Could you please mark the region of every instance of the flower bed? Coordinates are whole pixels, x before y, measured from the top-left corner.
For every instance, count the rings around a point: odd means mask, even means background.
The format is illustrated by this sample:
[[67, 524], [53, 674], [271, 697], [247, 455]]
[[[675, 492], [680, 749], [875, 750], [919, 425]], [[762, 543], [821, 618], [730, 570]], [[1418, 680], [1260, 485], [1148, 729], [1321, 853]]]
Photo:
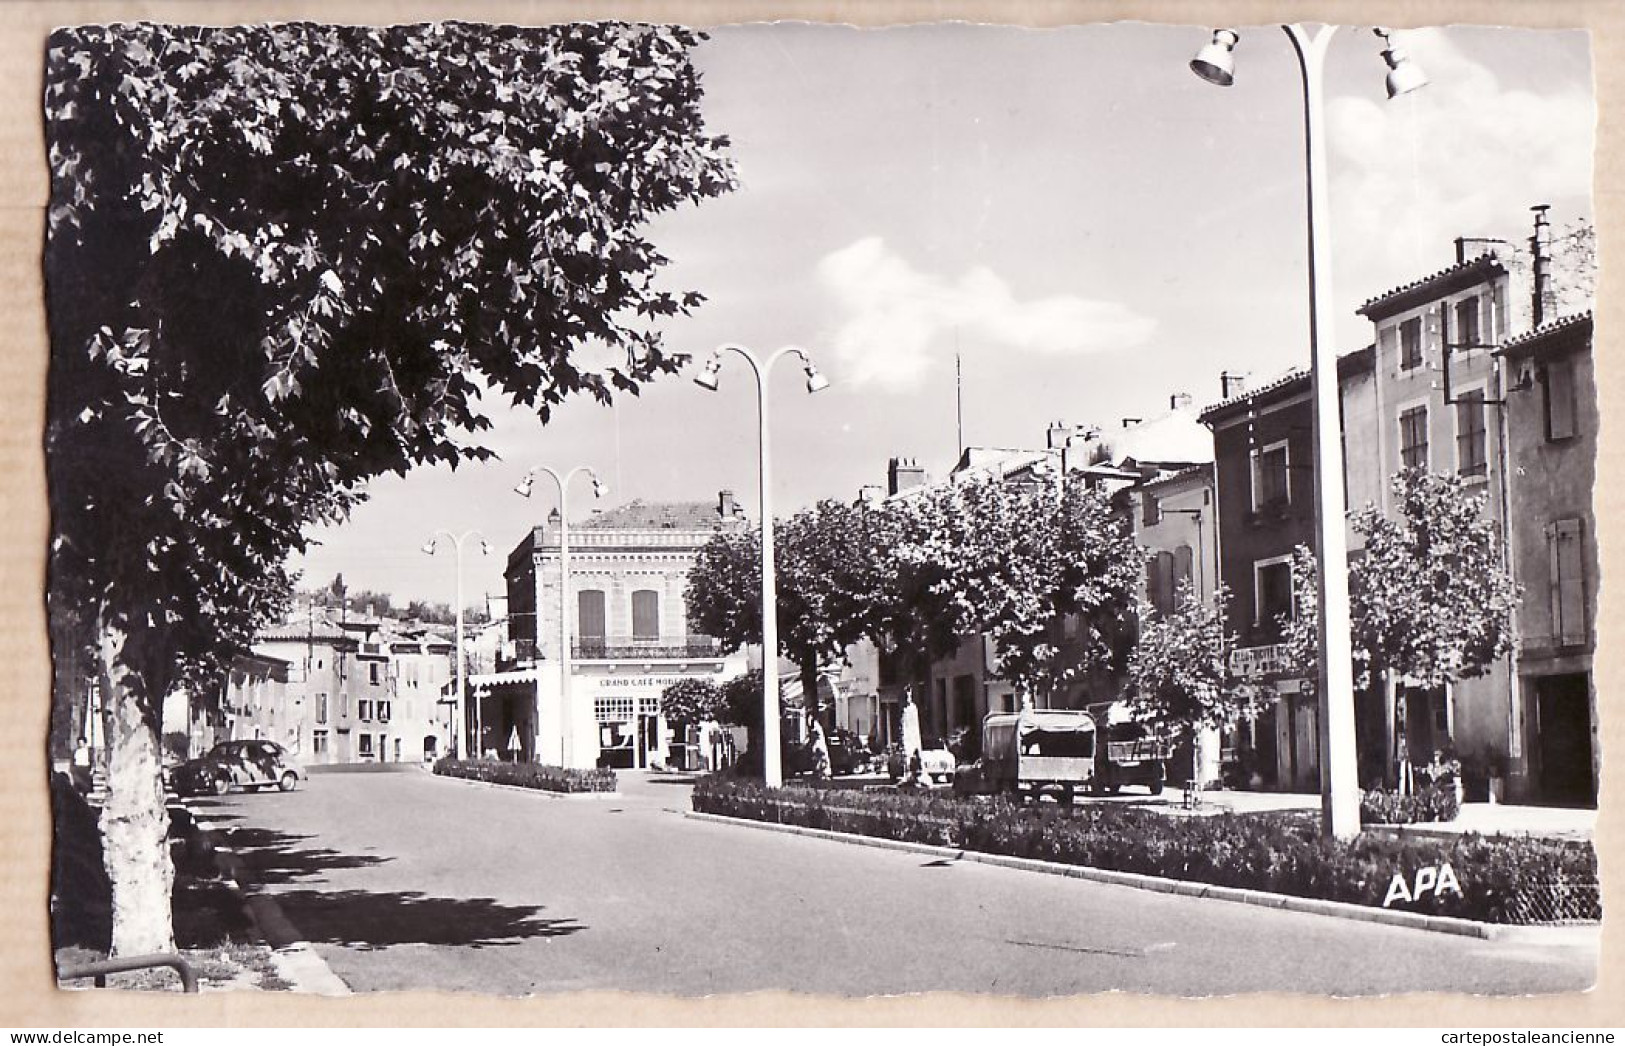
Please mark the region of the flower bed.
[[1460, 804], [1453, 782], [1428, 784], [1411, 795], [1388, 791], [1366, 791], [1361, 794], [1361, 824], [1408, 824], [1452, 821], [1460, 813]]
[[[1397, 875], [1411, 885], [1421, 869], [1448, 866], [1460, 890], [1429, 891], [1389, 904], [1402, 910], [1494, 922], [1521, 922], [1521, 896], [1541, 883], [1598, 881], [1596, 853], [1588, 843], [1468, 835], [1455, 839], [1396, 839], [1367, 834], [1347, 843], [1322, 840], [1315, 817], [1299, 814], [1172, 816], [1150, 810], [1111, 805], [1067, 809], [903, 794], [798, 787], [773, 790], [753, 782], [711, 776], [696, 784], [691, 802], [700, 812], [1235, 887], [1383, 907]], [[1584, 917], [1600, 920], [1600, 903]]]
[[563, 793], [614, 792], [618, 786], [615, 771], [608, 769], [570, 769], [539, 764], [485, 760], [463, 760], [443, 759], [434, 764], [434, 774]]

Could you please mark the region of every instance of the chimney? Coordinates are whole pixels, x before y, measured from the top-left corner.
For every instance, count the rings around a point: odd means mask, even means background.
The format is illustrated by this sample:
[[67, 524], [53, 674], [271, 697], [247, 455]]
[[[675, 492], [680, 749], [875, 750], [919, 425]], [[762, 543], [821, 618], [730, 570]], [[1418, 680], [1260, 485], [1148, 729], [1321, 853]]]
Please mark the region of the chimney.
[[1057, 420], [1051, 423], [1046, 430], [1046, 447], [1053, 450], [1064, 446], [1071, 431], [1064, 421]]
[[1540, 204], [1531, 208], [1535, 215], [1534, 232], [1530, 242], [1533, 256], [1533, 272], [1532, 325], [1537, 328], [1556, 312], [1556, 297], [1552, 286], [1551, 263], [1551, 234], [1547, 215], [1550, 205]]
[[925, 484], [925, 471], [915, 458], [891, 458], [888, 465], [888, 494], [895, 495], [901, 491], [921, 486]]
[[1130, 429], [1142, 423], [1143, 419], [1139, 417], [1122, 417], [1121, 424], [1123, 429]]
[[1245, 392], [1247, 385], [1247, 372], [1223, 371], [1221, 375], [1221, 400], [1228, 400]]
[[733, 491], [724, 489], [719, 492], [718, 514], [725, 521], [732, 520], [735, 516], [737, 507]]
[[1176, 411], [1191, 407], [1193, 402], [1193, 398], [1190, 393], [1180, 392], [1170, 395], [1170, 410]]

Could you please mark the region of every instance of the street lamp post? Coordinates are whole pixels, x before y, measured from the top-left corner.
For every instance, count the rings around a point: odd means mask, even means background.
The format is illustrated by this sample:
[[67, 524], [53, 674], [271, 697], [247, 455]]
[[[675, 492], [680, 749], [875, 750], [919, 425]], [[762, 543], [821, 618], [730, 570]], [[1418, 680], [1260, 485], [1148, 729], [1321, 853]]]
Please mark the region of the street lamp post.
[[[1315, 528], [1318, 577], [1319, 638], [1318, 717], [1323, 834], [1336, 838], [1352, 838], [1360, 831], [1344, 495], [1336, 353], [1331, 331], [1332, 302], [1327, 170], [1324, 135], [1324, 58], [1338, 26], [1324, 26], [1312, 35], [1300, 25], [1282, 25], [1298, 60], [1302, 80], [1307, 214], [1313, 445], [1315, 472]], [[1234, 49], [1240, 38], [1233, 30], [1219, 29], [1189, 64], [1193, 72], [1207, 82], [1226, 87], [1234, 83]], [[1400, 51], [1389, 46], [1381, 53], [1389, 68], [1386, 87], [1390, 99], [1427, 84], [1426, 77]], [[1387, 44], [1389, 34], [1379, 27], [1374, 32]]]
[[[466, 710], [466, 690], [464, 642], [464, 597], [462, 564], [463, 544], [468, 538], [479, 535], [481, 555], [488, 555], [491, 548], [477, 529], [458, 534], [442, 530], [437, 532], [422, 546], [421, 551], [434, 556], [440, 536], [447, 538], [454, 545], [456, 566], [456, 690], [457, 737], [463, 758], [469, 758], [468, 726]], [[476, 705], [473, 739], [476, 745], [480, 736], [479, 711]], [[479, 753], [475, 751], [472, 758], [479, 758]]]
[[715, 392], [724, 353], [735, 352], [750, 364], [756, 382], [758, 413], [759, 508], [761, 532], [761, 604], [763, 639], [763, 755], [764, 783], [770, 787], [779, 787], [783, 781], [779, 744], [780, 731], [778, 686], [775, 559], [771, 488], [768, 379], [773, 366], [786, 355], [794, 354], [802, 360], [808, 393], [820, 391], [830, 384], [804, 350], [789, 345], [776, 351], [763, 364], [748, 348], [735, 344], [724, 344], [716, 349], [694, 381], [702, 387]]
[[560, 605], [559, 609], [560, 673], [560, 760], [565, 767], [572, 767], [574, 755], [572, 709], [573, 690], [571, 641], [569, 623], [569, 556], [568, 491], [569, 483], [578, 473], [584, 473], [591, 478], [595, 497], [601, 498], [609, 492], [593, 468], [582, 464], [562, 474], [548, 466], [537, 466], [530, 469], [520, 484], [515, 487], [515, 492], [527, 498], [531, 496], [536, 473], [541, 472], [553, 479], [558, 494], [560, 525]]

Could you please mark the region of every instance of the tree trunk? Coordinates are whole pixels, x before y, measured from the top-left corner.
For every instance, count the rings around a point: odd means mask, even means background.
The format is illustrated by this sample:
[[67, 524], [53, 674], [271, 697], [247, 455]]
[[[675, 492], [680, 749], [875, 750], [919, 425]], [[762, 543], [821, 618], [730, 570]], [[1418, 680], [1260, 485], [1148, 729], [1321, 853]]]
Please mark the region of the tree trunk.
[[812, 748], [811, 757], [813, 777], [820, 780], [830, 776], [830, 766], [827, 740], [830, 728], [820, 704], [819, 687], [820, 678], [817, 657], [809, 657], [800, 663], [800, 680], [802, 689], [804, 724], [818, 723], [818, 732], [808, 730], [808, 741]]
[[108, 794], [100, 823], [103, 840], [104, 862], [112, 890], [112, 954], [116, 956], [175, 951], [171, 901], [174, 875], [167, 844], [168, 816], [162, 780], [159, 747], [160, 698], [149, 698], [147, 684], [124, 660], [129, 635], [115, 626], [105, 626], [99, 649], [104, 686], [112, 712], [107, 776]]

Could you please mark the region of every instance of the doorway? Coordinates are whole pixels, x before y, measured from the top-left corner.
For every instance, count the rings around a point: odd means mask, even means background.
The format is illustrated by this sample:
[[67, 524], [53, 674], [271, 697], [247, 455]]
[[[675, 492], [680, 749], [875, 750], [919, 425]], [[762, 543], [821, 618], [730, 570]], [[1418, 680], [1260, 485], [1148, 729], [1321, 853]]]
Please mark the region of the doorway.
[[1595, 806], [1597, 793], [1593, 762], [1591, 701], [1589, 673], [1567, 673], [1537, 678], [1535, 682], [1537, 743], [1539, 755], [1539, 787], [1542, 800], [1566, 805]]

